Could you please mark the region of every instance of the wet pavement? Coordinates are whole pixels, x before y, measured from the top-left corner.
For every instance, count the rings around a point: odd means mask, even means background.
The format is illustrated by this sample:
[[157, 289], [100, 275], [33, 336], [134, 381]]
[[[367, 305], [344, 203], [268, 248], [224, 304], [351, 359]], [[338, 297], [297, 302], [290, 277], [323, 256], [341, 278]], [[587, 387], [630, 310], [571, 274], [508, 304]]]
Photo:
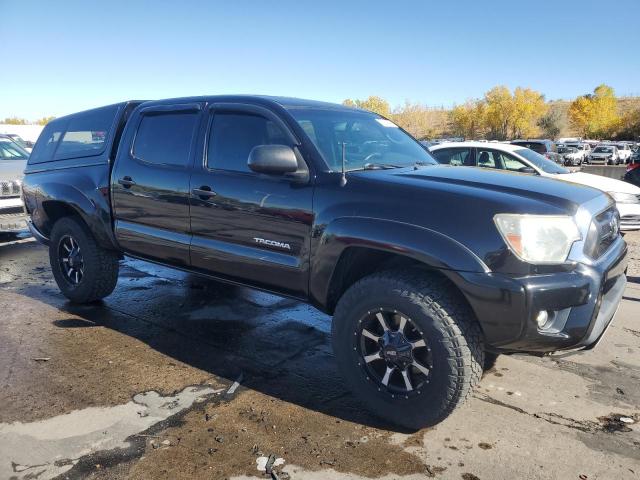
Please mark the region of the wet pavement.
[[280, 479], [383, 478], [501, 479], [506, 478], [640, 479], [640, 234], [626, 236], [632, 247], [630, 281], [616, 321], [596, 350], [568, 357], [500, 356], [469, 403], [437, 427], [416, 432], [401, 431], [370, 415], [349, 395], [338, 376], [329, 347], [330, 318], [299, 302], [237, 287], [226, 286], [135, 260], [123, 260], [117, 290], [103, 302], [88, 306], [71, 305], [58, 291], [50, 274], [46, 249], [28, 238], [0, 244], [0, 479], [90, 478], [94, 479], [265, 478], [264, 465], [273, 462], [275, 475]]

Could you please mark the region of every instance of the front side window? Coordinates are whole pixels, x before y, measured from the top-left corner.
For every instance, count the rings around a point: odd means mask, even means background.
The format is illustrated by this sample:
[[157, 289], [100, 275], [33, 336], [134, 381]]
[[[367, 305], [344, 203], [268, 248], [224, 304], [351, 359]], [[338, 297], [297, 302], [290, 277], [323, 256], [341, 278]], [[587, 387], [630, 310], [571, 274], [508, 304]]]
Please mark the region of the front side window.
[[496, 153], [498, 153], [493, 151], [489, 150], [478, 149], [478, 161], [477, 163], [479, 167], [488, 168], [497, 168]]
[[101, 108], [75, 115], [70, 118], [65, 131], [54, 155], [54, 159], [72, 158], [82, 156], [88, 156], [100, 154], [104, 149], [105, 140], [113, 124], [118, 109], [117, 105]]
[[154, 164], [176, 166], [187, 166], [189, 162], [192, 140], [199, 113], [193, 112], [154, 112], [143, 115], [135, 137], [133, 148], [133, 156], [145, 162]]
[[514, 157], [503, 152], [494, 152], [494, 155], [497, 155], [500, 163], [503, 169], [518, 172], [522, 172], [526, 168], [531, 168], [520, 160]]
[[344, 152], [345, 170], [360, 170], [368, 168], [405, 167], [417, 164], [433, 164], [437, 163], [425, 147], [393, 123], [373, 113], [355, 110], [306, 107], [289, 107], [289, 111], [318, 150], [332, 171], [341, 171]]
[[536, 167], [546, 173], [553, 174], [565, 174], [570, 173], [570, 171], [530, 149], [524, 148], [515, 150], [515, 153], [528, 161]]
[[272, 121], [259, 115], [237, 112], [216, 112], [213, 117], [208, 139], [207, 158], [207, 168], [243, 172], [250, 172], [248, 165], [249, 154], [254, 147], [261, 145], [290, 145], [290, 141], [281, 127]]

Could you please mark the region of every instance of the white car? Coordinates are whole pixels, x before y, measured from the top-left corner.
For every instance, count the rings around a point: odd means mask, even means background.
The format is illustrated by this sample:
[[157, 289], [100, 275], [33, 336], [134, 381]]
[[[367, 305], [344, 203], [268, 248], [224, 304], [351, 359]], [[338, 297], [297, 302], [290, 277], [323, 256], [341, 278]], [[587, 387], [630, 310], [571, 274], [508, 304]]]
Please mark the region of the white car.
[[21, 196], [21, 181], [29, 154], [12, 140], [5, 137], [0, 137], [0, 233], [19, 232], [27, 229], [26, 219], [27, 219]]
[[[572, 149], [576, 150], [563, 155], [563, 157], [565, 160], [565, 165], [581, 165], [587, 158], [591, 150], [587, 144], [579, 142], [569, 142], [564, 144], [562, 148]], [[558, 147], [558, 153], [562, 153], [560, 151], [560, 147]]]
[[620, 160], [620, 162], [624, 164], [628, 163], [631, 156], [633, 152], [630, 147], [631, 146], [627, 143], [617, 143], [616, 145], [618, 152], [618, 156]]
[[445, 164], [476, 167], [491, 168], [514, 172], [538, 175], [576, 183], [596, 188], [606, 192], [613, 197], [621, 218], [621, 231], [640, 230], [640, 188], [627, 182], [606, 177], [582, 172], [572, 172], [537, 153], [532, 150], [517, 145], [501, 144], [488, 144], [477, 142], [461, 142], [456, 144], [446, 143], [431, 147], [430, 151], [439, 163]]

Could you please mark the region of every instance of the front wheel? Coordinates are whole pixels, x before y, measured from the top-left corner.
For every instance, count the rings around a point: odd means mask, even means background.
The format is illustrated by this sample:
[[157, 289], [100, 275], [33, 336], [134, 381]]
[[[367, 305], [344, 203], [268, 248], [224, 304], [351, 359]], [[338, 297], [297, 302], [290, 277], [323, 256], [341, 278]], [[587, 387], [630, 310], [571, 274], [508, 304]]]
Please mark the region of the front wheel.
[[484, 361], [483, 339], [480, 328], [465, 300], [447, 280], [421, 271], [387, 271], [365, 277], [348, 289], [338, 303], [332, 325], [332, 343], [339, 370], [356, 397], [375, 414], [395, 424], [411, 429], [417, 429], [440, 422], [468, 397], [482, 376]]
[[71, 217], [64, 217], [55, 223], [51, 233], [51, 243], [49, 249], [49, 257], [53, 275], [60, 290], [70, 300], [77, 303], [88, 303], [105, 297], [113, 291], [117, 282], [119, 266], [117, 253], [99, 246], [86, 226], [78, 219]]

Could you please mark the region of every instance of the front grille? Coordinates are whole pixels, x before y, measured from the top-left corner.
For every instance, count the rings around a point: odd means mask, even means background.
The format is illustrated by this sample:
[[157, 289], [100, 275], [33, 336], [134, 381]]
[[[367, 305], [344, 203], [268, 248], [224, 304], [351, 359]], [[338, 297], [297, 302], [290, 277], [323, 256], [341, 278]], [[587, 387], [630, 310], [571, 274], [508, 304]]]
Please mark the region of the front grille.
[[19, 182], [11, 181], [12, 182], [2, 181], [0, 184], [0, 197], [16, 197], [20, 196], [21, 192], [21, 186]]
[[596, 259], [606, 252], [609, 247], [618, 237], [620, 233], [620, 219], [619, 214], [616, 208], [613, 206], [599, 214], [593, 219], [585, 244], [585, 253], [592, 258]]

